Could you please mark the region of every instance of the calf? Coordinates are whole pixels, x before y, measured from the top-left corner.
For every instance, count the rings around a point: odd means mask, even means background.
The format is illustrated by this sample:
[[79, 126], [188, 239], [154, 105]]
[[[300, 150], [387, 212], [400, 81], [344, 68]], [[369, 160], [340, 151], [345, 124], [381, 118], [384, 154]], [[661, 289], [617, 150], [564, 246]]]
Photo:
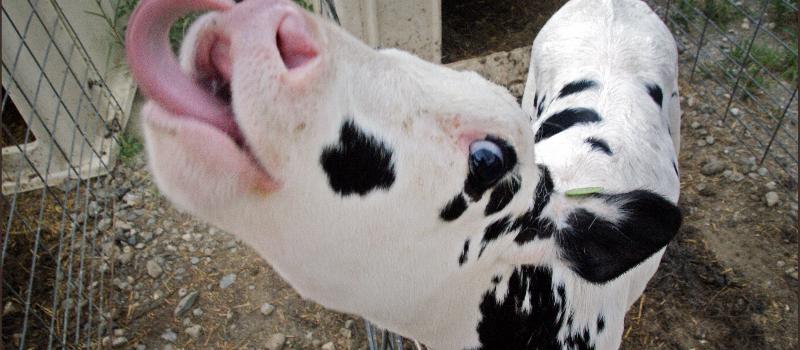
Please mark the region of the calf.
[[[577, 0], [566, 5], [544, 28], [533, 46], [533, 62], [523, 106], [538, 117], [532, 128], [529, 117], [507, 91], [469, 72], [457, 72], [396, 50], [372, 50], [335, 26], [284, 0], [143, 0], [130, 20], [126, 46], [132, 73], [150, 100], [142, 112], [148, 159], [156, 184], [175, 205], [236, 235], [251, 246], [302, 295], [335, 310], [358, 314], [379, 325], [439, 349], [610, 349], [620, 346], [624, 314], [656, 269], [664, 248], [680, 226], [676, 164], [678, 123], [675, 46], [669, 32], [644, 4], [630, 0]], [[182, 46], [179, 63], [172, 55], [167, 38], [168, 26], [181, 15], [196, 10], [213, 10], [193, 24]]]

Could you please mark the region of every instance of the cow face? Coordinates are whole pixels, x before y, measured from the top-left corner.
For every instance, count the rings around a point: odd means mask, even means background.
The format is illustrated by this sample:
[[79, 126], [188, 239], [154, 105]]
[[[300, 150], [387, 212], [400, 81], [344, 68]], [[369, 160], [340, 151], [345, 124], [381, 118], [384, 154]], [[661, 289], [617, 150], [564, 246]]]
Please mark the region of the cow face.
[[[226, 1], [181, 1], [143, 0], [129, 26], [127, 50], [132, 70], [149, 101], [143, 112], [147, 155], [157, 185], [175, 205], [239, 236], [270, 262], [300, 293], [333, 308], [358, 313], [403, 331], [426, 302], [440, 297], [441, 287], [458, 279], [469, 281], [459, 260], [467, 236], [482, 230], [497, 217], [512, 211], [523, 213], [530, 204], [539, 169], [533, 163], [533, 136], [527, 117], [507, 91], [470, 72], [458, 72], [426, 62], [398, 50], [372, 50], [338, 28], [287, 1], [249, 0], [235, 5]], [[187, 34], [177, 63], [173, 59], [165, 38], [170, 23], [181, 14], [200, 9], [215, 10], [199, 19]], [[473, 288], [478, 295], [486, 288]], [[469, 313], [477, 314], [477, 304]]]

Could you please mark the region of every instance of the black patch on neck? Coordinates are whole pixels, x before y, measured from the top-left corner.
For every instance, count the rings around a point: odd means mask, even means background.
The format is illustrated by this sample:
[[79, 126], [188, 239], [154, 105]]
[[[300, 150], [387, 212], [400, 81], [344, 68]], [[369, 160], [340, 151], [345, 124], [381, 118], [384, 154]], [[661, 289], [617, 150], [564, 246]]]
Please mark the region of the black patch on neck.
[[675, 205], [660, 195], [644, 190], [638, 190], [627, 193], [614, 195], [601, 195], [609, 205], [619, 206], [623, 217], [615, 224], [583, 208], [574, 211], [568, 215], [567, 223], [568, 227], [560, 231], [556, 237], [561, 257], [569, 263], [571, 269], [583, 278], [592, 283], [604, 283], [614, 279], [640, 263], [665, 246], [674, 236], [680, 227], [682, 219], [680, 211]]
[[[476, 202], [480, 200], [484, 192], [495, 185], [499, 180], [492, 183], [485, 183], [482, 181], [475, 175], [470, 172], [465, 180], [464, 188], [464, 192], [469, 196], [472, 201]], [[498, 146], [503, 154], [504, 164], [504, 169], [506, 173], [512, 169], [517, 165], [517, 156], [513, 147], [504, 140], [494, 136], [488, 135], [485, 140], [493, 142]]]
[[543, 121], [536, 133], [535, 138], [535, 142], [537, 143], [561, 132], [577, 124], [584, 124], [601, 121], [600, 117], [594, 110], [586, 108], [569, 108], [555, 114]]
[[520, 175], [518, 173], [510, 174], [507, 179], [498, 183], [492, 192], [484, 212], [486, 216], [493, 214], [503, 209], [509, 204], [521, 187]]
[[663, 98], [663, 94], [661, 88], [656, 84], [647, 84], [646, 86], [648, 93], [650, 96], [659, 107], [662, 107]]
[[[477, 327], [481, 350], [542, 349], [563, 349], [558, 340], [558, 334], [564, 323], [564, 318], [566, 301], [563, 286], [559, 286], [561, 297], [556, 299], [552, 284], [552, 273], [549, 267], [535, 266], [522, 266], [515, 269], [509, 278], [507, 293], [501, 304], [497, 302], [496, 287], [485, 293], [480, 305], [481, 319]], [[530, 312], [523, 311], [524, 300], [529, 293]]]
[[498, 238], [502, 235], [508, 232], [510, 220], [510, 216], [505, 216], [493, 222], [485, 229], [483, 237], [481, 241], [481, 247], [479, 251], [478, 257], [481, 256], [488, 243]]
[[467, 260], [469, 249], [470, 244], [470, 240], [468, 239], [467, 239], [464, 244], [461, 254], [459, 256], [458, 260], [459, 266], [462, 266]]
[[585, 142], [589, 143], [592, 149], [598, 151], [602, 152], [610, 156], [611, 155], [613, 154], [608, 144], [605, 140], [593, 137], [592, 137], [585, 139]]
[[573, 94], [578, 93], [596, 86], [596, 82], [591, 80], [583, 79], [584, 80], [579, 80], [571, 82], [562, 88], [559, 93], [558, 98], [562, 98], [569, 95]]
[[516, 218], [511, 229], [515, 230], [519, 228], [519, 231], [514, 239], [517, 244], [521, 245], [537, 238], [547, 238], [551, 236], [553, 230], [547, 229], [548, 221], [540, 217], [542, 211], [549, 202], [552, 191], [553, 193], [554, 185], [549, 170], [546, 166], [539, 165], [540, 173], [540, 177], [535, 190], [534, 197], [534, 206], [524, 214]]
[[672, 163], [674, 171], [677, 177], [680, 177], [678, 169], [676, 163], [673, 161]]
[[538, 92], [535, 92], [533, 103], [534, 110], [535, 109], [536, 109], [538, 105]]
[[458, 218], [464, 213], [468, 206], [465, 197], [460, 193], [444, 206], [440, 212], [440, 218], [445, 221], [452, 221]]
[[328, 177], [331, 188], [337, 193], [343, 196], [354, 194], [363, 196], [375, 189], [389, 189], [395, 180], [395, 174], [392, 162], [392, 150], [384, 143], [373, 136], [368, 134], [358, 127], [353, 120], [347, 119], [340, 129], [340, 137], [338, 143], [325, 147], [320, 158], [320, 162]]

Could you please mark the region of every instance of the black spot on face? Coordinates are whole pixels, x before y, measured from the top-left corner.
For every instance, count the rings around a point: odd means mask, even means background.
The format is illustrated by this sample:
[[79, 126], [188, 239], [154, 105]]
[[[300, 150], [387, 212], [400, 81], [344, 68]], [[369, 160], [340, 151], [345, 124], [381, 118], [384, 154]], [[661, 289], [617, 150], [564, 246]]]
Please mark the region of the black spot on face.
[[507, 206], [511, 201], [519, 190], [521, 185], [520, 175], [515, 173], [511, 175], [505, 180], [498, 183], [492, 192], [488, 203], [485, 209], [485, 215], [488, 216], [501, 210]]
[[[562, 349], [562, 345], [558, 340], [558, 333], [564, 324], [566, 299], [563, 295], [560, 299], [556, 299], [552, 284], [552, 272], [548, 267], [534, 266], [522, 266], [515, 269], [509, 278], [508, 283], [507, 294], [501, 303], [497, 302], [496, 287], [486, 292], [480, 305], [481, 319], [477, 328], [480, 344], [479, 350], [540, 349]], [[530, 312], [525, 312], [523, 308], [526, 296], [530, 303]]]
[[395, 180], [395, 174], [392, 162], [392, 150], [383, 142], [360, 129], [353, 120], [347, 120], [342, 126], [338, 143], [325, 147], [320, 158], [320, 162], [327, 175], [331, 188], [337, 193], [343, 196], [355, 194], [362, 196], [376, 189], [389, 189]]
[[[480, 200], [484, 192], [495, 185], [497, 181], [487, 183], [477, 174], [475, 174], [470, 171], [465, 181], [464, 188], [464, 192], [469, 196], [471, 200], [476, 202]], [[506, 173], [515, 167], [517, 163], [517, 156], [514, 148], [505, 141], [494, 136], [489, 135], [484, 139], [492, 142], [499, 147], [503, 155], [503, 173]]]
[[604, 283], [614, 279], [643, 261], [662, 248], [673, 238], [681, 224], [681, 213], [677, 207], [663, 197], [650, 191], [638, 190], [627, 193], [614, 195], [600, 195], [609, 205], [618, 206], [625, 217], [615, 224], [583, 208], [572, 211], [567, 222], [568, 227], [558, 232], [556, 241], [560, 249], [562, 258], [570, 264], [570, 268], [583, 278], [592, 283]]
[[469, 249], [470, 244], [470, 240], [468, 238], [464, 243], [461, 254], [459, 256], [458, 260], [459, 266], [462, 266], [467, 260]]
[[596, 86], [596, 82], [589, 80], [580, 80], [574, 81], [566, 85], [561, 89], [559, 93], [558, 98], [562, 98], [569, 95], [573, 94], [578, 93]]
[[647, 84], [646, 87], [648, 91], [648, 93], [654, 101], [660, 107], [662, 106], [663, 94], [661, 88], [656, 84]]
[[480, 257], [482, 254], [488, 243], [498, 238], [503, 234], [507, 233], [507, 230], [509, 226], [510, 220], [510, 216], [506, 216], [493, 222], [485, 228], [484, 235], [481, 241], [481, 248], [478, 255]]
[[527, 212], [516, 219], [513, 224], [511, 230], [520, 229], [515, 238], [515, 242], [520, 245], [533, 240], [538, 237], [541, 238], [547, 238], [551, 236], [552, 230], [545, 229], [549, 222], [540, 217], [542, 211], [549, 202], [551, 194], [555, 188], [548, 168], [539, 164], [540, 174], [540, 178], [535, 190], [534, 196], [534, 206]]
[[493, 275], [492, 281], [491, 281], [493, 285], [497, 285], [501, 282], [502, 278], [500, 275], [495, 275], [494, 277]]
[[585, 140], [591, 147], [594, 150], [602, 152], [608, 155], [612, 155], [613, 154], [607, 142], [604, 140], [598, 138], [590, 137]]
[[598, 334], [604, 330], [605, 325], [605, 321], [603, 315], [599, 315], [597, 319], [597, 332]]
[[467, 208], [467, 204], [466, 200], [463, 195], [460, 193], [455, 197], [451, 201], [447, 203], [440, 213], [440, 218], [445, 221], [452, 221], [460, 217]]
[[535, 138], [535, 142], [539, 142], [563, 131], [577, 124], [584, 124], [598, 122], [602, 119], [599, 116], [594, 110], [585, 108], [569, 108], [555, 114], [543, 121], [536, 133]]

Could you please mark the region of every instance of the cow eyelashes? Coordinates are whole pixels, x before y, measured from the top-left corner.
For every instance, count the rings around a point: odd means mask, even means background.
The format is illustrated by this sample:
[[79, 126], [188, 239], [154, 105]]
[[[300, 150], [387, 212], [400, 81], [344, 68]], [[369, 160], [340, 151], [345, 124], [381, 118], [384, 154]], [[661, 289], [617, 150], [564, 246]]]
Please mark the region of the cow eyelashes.
[[504, 176], [508, 169], [502, 148], [501, 147], [505, 145], [500, 145], [492, 140], [488, 139], [474, 141], [469, 148], [469, 172], [480, 182], [485, 185], [490, 185], [494, 183]]

